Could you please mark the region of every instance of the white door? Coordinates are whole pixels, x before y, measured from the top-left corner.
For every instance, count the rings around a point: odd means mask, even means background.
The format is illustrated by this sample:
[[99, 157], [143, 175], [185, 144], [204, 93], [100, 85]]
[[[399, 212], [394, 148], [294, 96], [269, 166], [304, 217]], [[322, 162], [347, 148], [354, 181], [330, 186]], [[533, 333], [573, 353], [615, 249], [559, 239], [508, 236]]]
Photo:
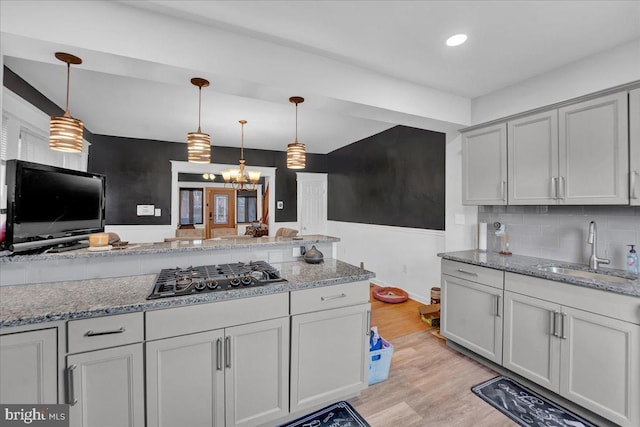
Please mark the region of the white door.
[[331, 403], [341, 399], [346, 395], [354, 394], [367, 387], [368, 381], [369, 332], [368, 325], [370, 304], [352, 306], [292, 316], [291, 339], [291, 412]]
[[67, 381], [71, 382], [73, 393], [69, 398], [78, 401], [69, 408], [70, 427], [111, 427], [115, 426], [130, 427], [145, 427], [144, 406], [144, 378], [143, 351], [142, 344], [133, 344], [113, 348], [71, 355], [67, 356]]
[[173, 427], [178, 426], [201, 427], [223, 427], [225, 422], [224, 417], [224, 383], [223, 330], [215, 330], [189, 335], [146, 342], [147, 402], [147, 427]]
[[321, 173], [297, 173], [297, 195], [298, 219], [301, 229], [301, 234], [305, 235], [314, 234], [326, 234], [327, 224], [327, 174]]
[[513, 205], [523, 205], [556, 204], [558, 176], [558, 134], [557, 117], [558, 113], [556, 109], [508, 122], [508, 204]]
[[557, 393], [559, 392], [560, 347], [559, 328], [561, 306], [542, 300], [506, 291], [504, 299], [504, 331], [503, 354], [503, 366], [544, 387]]
[[451, 276], [442, 275], [442, 300], [444, 305], [442, 316], [442, 330], [445, 337], [498, 364], [502, 364], [502, 308], [501, 304], [502, 290]]
[[463, 204], [474, 205], [507, 205], [507, 140], [506, 124], [502, 123], [497, 125], [489, 126], [462, 134], [462, 175], [463, 187], [462, 192]]
[[631, 205], [640, 205], [640, 88], [629, 91], [629, 102], [630, 156], [630, 199]]
[[563, 315], [564, 319], [562, 329], [560, 394], [580, 405], [622, 426], [628, 427], [640, 425], [640, 326], [585, 311], [563, 307]]
[[11, 334], [0, 336], [0, 403], [7, 404], [53, 404], [58, 403], [57, 394], [57, 328], [50, 328], [41, 330]]
[[225, 390], [226, 426], [254, 426], [283, 417], [289, 413], [288, 401], [289, 395], [289, 317], [237, 326], [225, 329]]
[[559, 170], [560, 204], [629, 204], [629, 187], [628, 107], [627, 91], [571, 105], [559, 109]]

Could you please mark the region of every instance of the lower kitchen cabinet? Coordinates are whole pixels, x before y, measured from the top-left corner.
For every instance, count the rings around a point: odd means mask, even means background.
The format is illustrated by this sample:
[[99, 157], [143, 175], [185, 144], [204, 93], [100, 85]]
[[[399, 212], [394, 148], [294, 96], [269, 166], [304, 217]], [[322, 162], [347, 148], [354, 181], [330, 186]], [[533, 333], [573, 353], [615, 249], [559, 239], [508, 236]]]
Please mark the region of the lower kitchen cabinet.
[[57, 394], [57, 328], [46, 329], [14, 333], [0, 336], [0, 403], [7, 404], [53, 404], [58, 403]]
[[[584, 310], [566, 305], [571, 303], [579, 306], [588, 299], [583, 294], [577, 298], [572, 287], [564, 293], [563, 285], [556, 282], [509, 274], [504, 286], [524, 292], [530, 291], [529, 296], [505, 290], [504, 313], [504, 367], [622, 426], [633, 427], [640, 425], [640, 330], [640, 325], [627, 321], [614, 318], [617, 309], [622, 313], [626, 311], [633, 316], [633, 305], [627, 309], [617, 304], [618, 300], [608, 300], [609, 295], [601, 293], [600, 301], [588, 302]], [[592, 312], [599, 306], [611, 309], [604, 315]], [[549, 301], [539, 297], [548, 297]]]
[[370, 306], [369, 303], [320, 311], [292, 316], [291, 339], [291, 412], [297, 411], [342, 399], [347, 396], [356, 394], [368, 386], [369, 325]]
[[442, 274], [442, 294], [443, 308], [441, 329], [445, 337], [469, 349], [491, 361], [500, 364], [502, 363], [502, 300], [503, 290], [498, 288], [456, 277]]
[[145, 423], [144, 412], [144, 386], [143, 347], [141, 343], [70, 355], [67, 356], [67, 401], [70, 405], [70, 426], [105, 427], [119, 426], [144, 427]]
[[288, 415], [289, 335], [289, 318], [285, 317], [222, 329], [146, 342], [147, 398], [147, 425], [168, 427], [179, 426], [253, 426]]

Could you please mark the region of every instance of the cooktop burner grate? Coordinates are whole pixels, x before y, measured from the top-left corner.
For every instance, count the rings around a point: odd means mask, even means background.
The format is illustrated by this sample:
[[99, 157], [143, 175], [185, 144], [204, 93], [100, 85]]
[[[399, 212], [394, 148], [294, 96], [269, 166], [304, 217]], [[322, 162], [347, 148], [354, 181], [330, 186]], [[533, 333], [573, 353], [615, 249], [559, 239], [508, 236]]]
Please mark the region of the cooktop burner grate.
[[190, 267], [184, 268], [179, 267], [161, 270], [157, 277], [152, 290], [147, 299], [152, 299], [175, 296], [230, 290], [240, 288], [256, 287], [279, 282], [286, 282], [286, 279], [281, 278], [278, 271], [271, 265], [263, 261], [226, 264]]

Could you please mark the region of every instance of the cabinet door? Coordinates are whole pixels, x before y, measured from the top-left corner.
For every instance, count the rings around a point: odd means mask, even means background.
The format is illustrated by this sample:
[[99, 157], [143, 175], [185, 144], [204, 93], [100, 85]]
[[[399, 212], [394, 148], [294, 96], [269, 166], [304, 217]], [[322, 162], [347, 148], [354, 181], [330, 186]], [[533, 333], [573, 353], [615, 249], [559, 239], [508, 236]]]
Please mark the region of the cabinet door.
[[463, 203], [470, 205], [505, 205], [507, 201], [507, 157], [506, 124], [499, 124], [464, 133], [462, 137], [462, 159]]
[[561, 306], [546, 301], [506, 291], [504, 298], [504, 335], [503, 366], [544, 387], [557, 393], [559, 392], [560, 344], [559, 333]]
[[562, 340], [561, 349], [561, 371], [560, 394], [586, 408], [622, 426], [640, 426], [640, 326], [585, 311], [563, 307], [564, 322], [561, 335], [567, 338]]
[[67, 387], [68, 391], [67, 401], [71, 404], [69, 414], [70, 426], [103, 427], [117, 426], [144, 427], [144, 388], [143, 355], [142, 343], [124, 346], [67, 356]]
[[442, 296], [443, 308], [441, 329], [445, 337], [498, 364], [502, 364], [502, 311], [501, 302], [503, 290], [487, 286], [451, 276], [442, 275]]
[[7, 404], [57, 404], [57, 328], [41, 330], [18, 333], [0, 336], [0, 403]]
[[628, 118], [627, 91], [564, 107], [559, 109], [559, 142], [560, 202], [566, 204], [629, 204], [629, 177]]
[[555, 204], [557, 199], [558, 169], [558, 141], [557, 110], [552, 110], [508, 122], [508, 204], [513, 205], [526, 205]]
[[226, 426], [253, 426], [279, 418], [288, 414], [289, 382], [289, 317], [237, 326], [225, 329], [225, 372]]
[[224, 338], [222, 329], [148, 342], [146, 344], [147, 402], [147, 427], [172, 427], [179, 426], [202, 427], [224, 427], [224, 371], [223, 344]]
[[630, 133], [629, 137], [630, 145], [630, 201], [632, 205], [640, 206], [640, 88], [629, 91], [629, 125]]
[[352, 306], [293, 316], [291, 330], [291, 412], [337, 401], [360, 391], [368, 386], [369, 324], [370, 304]]

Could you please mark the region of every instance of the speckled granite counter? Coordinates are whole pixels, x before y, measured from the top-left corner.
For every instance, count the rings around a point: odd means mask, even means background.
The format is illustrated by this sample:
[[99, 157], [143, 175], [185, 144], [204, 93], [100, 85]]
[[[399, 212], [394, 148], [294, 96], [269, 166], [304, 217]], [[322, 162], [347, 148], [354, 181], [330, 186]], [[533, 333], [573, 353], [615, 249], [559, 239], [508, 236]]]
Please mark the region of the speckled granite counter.
[[217, 251], [235, 249], [267, 249], [272, 247], [310, 245], [314, 244], [340, 242], [339, 238], [322, 235], [305, 235], [298, 239], [290, 237], [270, 237], [266, 236], [254, 238], [237, 237], [239, 238], [227, 237], [218, 239], [173, 241], [169, 242], [131, 244], [123, 249], [104, 251], [94, 251], [87, 249], [81, 249], [67, 252], [4, 256], [0, 258], [0, 263], [6, 263], [45, 260], [56, 260], [90, 258], [99, 258], [119, 256], [163, 254], [173, 254], [187, 252]]
[[503, 256], [497, 253], [474, 250], [462, 251], [437, 254], [444, 259], [466, 263], [540, 278], [622, 294], [634, 297], [640, 297], [640, 282], [637, 276], [622, 271], [602, 268], [597, 272], [630, 279], [624, 283], [575, 277], [562, 274], [538, 270], [537, 266], [551, 265], [580, 270], [589, 271], [587, 266], [542, 258], [515, 255]]
[[272, 264], [288, 282], [271, 284], [258, 288], [239, 289], [231, 291], [206, 293], [195, 296], [184, 296], [150, 300], [145, 300], [153, 285], [156, 275], [147, 275], [26, 285], [0, 286], [0, 327], [18, 326], [53, 321], [76, 319], [164, 308], [277, 293], [365, 280], [375, 277], [374, 273], [334, 259], [326, 259], [320, 264], [308, 264], [303, 261], [286, 262]]

